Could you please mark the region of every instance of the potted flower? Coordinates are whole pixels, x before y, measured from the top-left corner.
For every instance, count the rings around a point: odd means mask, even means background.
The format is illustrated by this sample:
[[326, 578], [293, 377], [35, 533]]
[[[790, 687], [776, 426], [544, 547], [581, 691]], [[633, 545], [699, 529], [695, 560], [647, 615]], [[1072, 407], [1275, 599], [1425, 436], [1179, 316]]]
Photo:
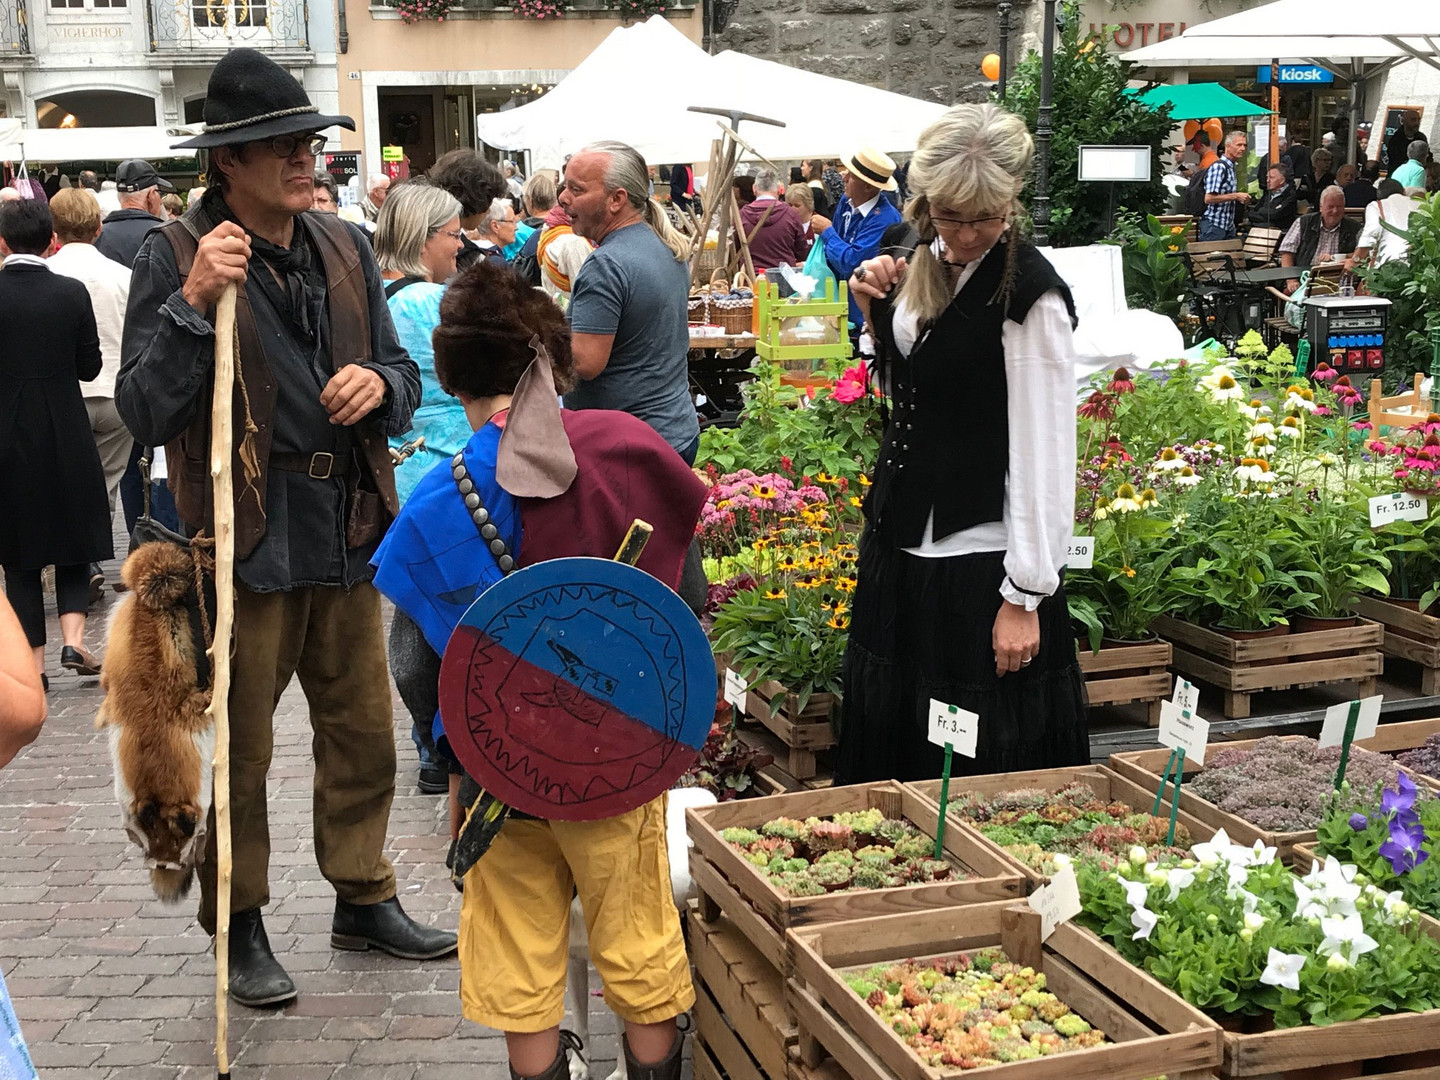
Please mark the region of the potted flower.
[[1369, 522], [1364, 499], [1333, 490], [1331, 476], [1338, 459], [1325, 452], [1315, 459], [1320, 467], [1313, 499], [1293, 500], [1289, 523], [1295, 534], [1296, 544], [1286, 557], [1297, 580], [1303, 582], [1313, 598], [1292, 619], [1295, 633], [1355, 625], [1358, 601], [1365, 593], [1388, 594], [1390, 561]]

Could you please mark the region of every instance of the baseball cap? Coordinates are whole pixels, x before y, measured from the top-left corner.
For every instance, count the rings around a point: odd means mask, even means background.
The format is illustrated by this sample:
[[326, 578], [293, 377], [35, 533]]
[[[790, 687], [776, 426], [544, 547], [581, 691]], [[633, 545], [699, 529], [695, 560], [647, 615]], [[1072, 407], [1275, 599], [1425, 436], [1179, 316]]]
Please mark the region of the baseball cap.
[[164, 193], [170, 193], [176, 190], [172, 184], [160, 176], [149, 162], [142, 159], [130, 159], [121, 163], [116, 172], [116, 186], [118, 191], [124, 193], [133, 193], [142, 191], [152, 186], [157, 187]]

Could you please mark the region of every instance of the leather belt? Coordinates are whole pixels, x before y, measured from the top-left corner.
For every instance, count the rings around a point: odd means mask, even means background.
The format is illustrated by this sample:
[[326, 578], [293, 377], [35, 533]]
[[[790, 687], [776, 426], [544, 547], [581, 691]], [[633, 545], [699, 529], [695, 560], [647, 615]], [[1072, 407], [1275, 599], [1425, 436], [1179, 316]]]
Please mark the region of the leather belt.
[[350, 457], [348, 453], [339, 455], [328, 452], [317, 452], [310, 454], [272, 452], [269, 456], [270, 467], [292, 472], [301, 473], [315, 479], [323, 479], [346, 476], [350, 469]]

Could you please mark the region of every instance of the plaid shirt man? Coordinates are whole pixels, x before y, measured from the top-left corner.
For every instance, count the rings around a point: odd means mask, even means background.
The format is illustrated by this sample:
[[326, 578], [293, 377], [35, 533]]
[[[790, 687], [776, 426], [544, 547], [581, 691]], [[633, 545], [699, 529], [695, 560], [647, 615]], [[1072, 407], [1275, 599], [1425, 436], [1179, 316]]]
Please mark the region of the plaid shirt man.
[[[1209, 227], [1210, 239], [1230, 239], [1236, 236], [1236, 202], [1227, 200], [1222, 202], [1207, 203], [1201, 223]], [[1223, 155], [1205, 172], [1204, 185], [1206, 194], [1227, 195], [1238, 191], [1234, 164], [1228, 157]]]

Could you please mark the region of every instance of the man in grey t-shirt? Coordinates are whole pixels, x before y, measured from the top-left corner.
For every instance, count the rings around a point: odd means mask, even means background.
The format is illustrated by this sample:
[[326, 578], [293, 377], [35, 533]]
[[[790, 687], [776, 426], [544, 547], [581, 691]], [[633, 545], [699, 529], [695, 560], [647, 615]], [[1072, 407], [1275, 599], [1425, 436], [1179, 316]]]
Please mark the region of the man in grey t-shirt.
[[572, 217], [574, 232], [598, 245], [576, 275], [569, 310], [575, 367], [582, 381], [564, 399], [568, 409], [611, 409], [627, 412], [646, 421], [690, 464], [698, 448], [699, 425], [688, 383], [688, 314], [689, 270], [681, 255], [689, 251], [685, 240], [671, 227], [662, 209], [649, 198], [646, 162], [631, 146], [606, 142], [589, 147], [569, 160], [559, 201]]

